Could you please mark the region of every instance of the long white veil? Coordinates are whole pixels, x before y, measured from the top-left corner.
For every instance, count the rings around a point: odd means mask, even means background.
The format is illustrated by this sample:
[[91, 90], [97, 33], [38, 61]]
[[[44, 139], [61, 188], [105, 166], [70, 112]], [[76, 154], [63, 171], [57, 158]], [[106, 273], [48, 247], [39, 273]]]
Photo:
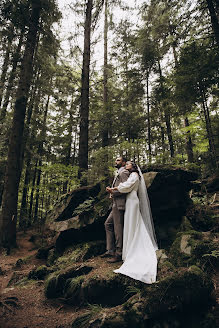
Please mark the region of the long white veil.
[[138, 192], [139, 202], [140, 206], [140, 210], [145, 226], [150, 237], [155, 250], [155, 251], [158, 250], [157, 242], [155, 232], [152, 215], [150, 206], [150, 202], [148, 196], [147, 190], [144, 179], [143, 175], [139, 167], [138, 165], [138, 167], [139, 173], [141, 178], [139, 183]]

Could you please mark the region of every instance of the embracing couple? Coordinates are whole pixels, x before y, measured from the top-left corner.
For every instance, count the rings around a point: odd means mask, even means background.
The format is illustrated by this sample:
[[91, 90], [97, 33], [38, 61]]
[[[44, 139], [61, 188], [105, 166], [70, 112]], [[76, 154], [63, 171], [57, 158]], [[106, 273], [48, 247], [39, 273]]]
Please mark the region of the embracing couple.
[[113, 272], [126, 275], [134, 279], [139, 280], [145, 283], [152, 283], [156, 281], [157, 267], [157, 263], [156, 250], [158, 250], [154, 229], [148, 196], [143, 176], [139, 167], [134, 162], [128, 161], [122, 156], [116, 159], [116, 166], [118, 171], [115, 177], [111, 188], [107, 187], [106, 189], [113, 201], [112, 209], [105, 223], [106, 237], [106, 245], [107, 251], [100, 256], [103, 258], [108, 258], [108, 262], [113, 263], [123, 261], [121, 267]]

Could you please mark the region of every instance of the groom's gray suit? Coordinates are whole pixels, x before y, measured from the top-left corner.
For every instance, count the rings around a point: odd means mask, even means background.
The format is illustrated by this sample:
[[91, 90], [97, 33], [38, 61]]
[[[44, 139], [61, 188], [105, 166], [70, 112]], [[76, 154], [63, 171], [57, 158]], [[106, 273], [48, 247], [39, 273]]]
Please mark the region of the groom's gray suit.
[[[122, 254], [123, 235], [124, 215], [126, 198], [126, 194], [118, 192], [119, 191], [114, 191], [112, 196], [113, 202], [112, 209], [105, 223], [107, 251], [110, 253], [116, 253], [116, 255], [121, 256]], [[128, 178], [131, 173], [123, 167], [121, 167], [118, 172], [118, 174], [114, 179], [112, 187], [117, 187], [121, 182], [125, 182]]]

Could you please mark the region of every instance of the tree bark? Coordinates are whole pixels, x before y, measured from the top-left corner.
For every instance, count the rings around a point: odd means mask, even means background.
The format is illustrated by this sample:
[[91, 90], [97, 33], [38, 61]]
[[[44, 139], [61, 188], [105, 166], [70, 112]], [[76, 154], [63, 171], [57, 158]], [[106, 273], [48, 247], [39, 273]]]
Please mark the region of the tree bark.
[[[170, 156], [173, 157], [174, 157], [174, 150], [172, 134], [171, 124], [169, 111], [166, 105], [163, 106], [165, 122], [166, 126], [167, 134], [169, 143], [170, 151]], [[159, 60], [158, 63], [160, 78], [161, 91], [164, 99], [165, 96], [164, 93], [163, 79], [162, 72]]]
[[151, 128], [150, 111], [150, 106], [149, 89], [149, 72], [147, 72], [146, 81], [146, 88], [147, 104], [147, 115], [148, 131], [148, 145], [149, 159], [150, 164], [151, 162], [151, 157], [152, 153], [151, 146]]
[[39, 147], [38, 150], [39, 163], [39, 167], [37, 170], [37, 185], [35, 203], [34, 220], [33, 218], [34, 223], [36, 223], [38, 218], [38, 214], [39, 198], [39, 190], [41, 177], [42, 169], [41, 171], [42, 162], [43, 150], [43, 146], [45, 141], [46, 135], [46, 124], [48, 111], [49, 105], [50, 96], [48, 96], [44, 114], [43, 123]]
[[212, 128], [211, 121], [207, 104], [205, 93], [202, 87], [200, 85], [200, 91], [202, 99], [203, 112], [205, 119], [207, 135], [208, 140], [209, 144], [210, 156], [213, 169], [214, 168], [218, 167], [217, 166], [216, 154], [214, 138]]
[[2, 68], [2, 71], [0, 81], [0, 109], [1, 107], [2, 101], [4, 88], [5, 84], [6, 76], [8, 68], [10, 56], [11, 47], [13, 38], [14, 38], [14, 27], [12, 23], [9, 29], [8, 43], [7, 46], [4, 60]]
[[[193, 147], [190, 131], [188, 130], [186, 134], [186, 151], [189, 164], [190, 163], [194, 162]], [[174, 56], [175, 66], [177, 69], [178, 65], [178, 61], [176, 49], [175, 44], [173, 41], [172, 46]], [[185, 117], [184, 121], [184, 125], [185, 127], [189, 127], [189, 122], [188, 117]], [[173, 38], [173, 33], [170, 23], [169, 25], [170, 29], [170, 33]], [[179, 109], [182, 114], [183, 110], [182, 106], [180, 103], [179, 108]], [[187, 110], [188, 112], [188, 109]]]
[[[84, 38], [84, 50], [83, 57], [82, 80], [81, 95], [80, 118], [80, 128], [79, 151], [79, 176], [81, 177], [82, 172], [88, 170], [88, 140], [89, 118], [89, 86], [90, 64], [90, 58], [91, 26], [92, 14], [93, 0], [87, 0], [86, 15], [85, 23]], [[83, 183], [83, 184], [87, 184], [86, 178]]]
[[[35, 108], [35, 112], [36, 110], [35, 117], [37, 113], [38, 115], [38, 108], [40, 97], [40, 91], [37, 98], [36, 95], [36, 89], [38, 77], [37, 77], [34, 88], [33, 89], [31, 99], [29, 103], [28, 110], [27, 114], [26, 127], [24, 131], [23, 143], [22, 156], [23, 159], [24, 155], [24, 151], [26, 154], [26, 168], [25, 172], [24, 185], [22, 194], [22, 198], [20, 210], [19, 222], [19, 226], [20, 228], [25, 230], [28, 224], [27, 207], [27, 200], [28, 186], [30, 181], [31, 165], [31, 152], [33, 148], [33, 141], [35, 137], [35, 131], [34, 126], [30, 137], [29, 135], [30, 133], [29, 128], [32, 115], [33, 111], [33, 107], [36, 107]], [[26, 149], [26, 144], [28, 141], [29, 138], [29, 146], [27, 150]], [[34, 105], [36, 99], [36, 105], [34, 106]]]
[[104, 62], [103, 83], [103, 105], [104, 109], [103, 124], [103, 131], [102, 146], [105, 147], [109, 145], [109, 123], [108, 102], [108, 0], [105, 0], [105, 7], [104, 28]]
[[206, 0], [207, 2], [208, 9], [210, 14], [212, 27], [215, 37], [218, 46], [219, 48], [219, 24], [217, 14], [215, 9], [214, 4], [212, 0]]
[[35, 165], [33, 177], [32, 184], [31, 194], [30, 198], [28, 214], [28, 226], [31, 226], [32, 222], [32, 216], [33, 206], [33, 202], [35, 187], [36, 180], [37, 170], [38, 159], [37, 158]]
[[4, 121], [6, 115], [10, 97], [12, 93], [14, 78], [15, 80], [17, 65], [20, 58], [21, 47], [23, 43], [24, 33], [24, 28], [21, 32], [18, 45], [15, 52], [13, 56], [12, 63], [13, 63], [9, 78], [5, 96], [4, 98], [4, 102], [1, 110], [0, 121]]
[[29, 91], [32, 77], [33, 67], [33, 57], [36, 44], [41, 5], [40, 1], [32, 0], [32, 10], [27, 38], [23, 60], [20, 73], [20, 78], [17, 91], [13, 120], [10, 138], [7, 164], [5, 178], [2, 206], [2, 212], [0, 218], [0, 241], [1, 245], [8, 248], [16, 245], [16, 233], [17, 211], [18, 190], [19, 186], [21, 170], [21, 162], [22, 142], [26, 109]]
[[[191, 137], [190, 131], [188, 130], [186, 134], [187, 134], [186, 141], [186, 149], [188, 161], [189, 163], [193, 163], [194, 162], [193, 147]], [[189, 123], [188, 117], [187, 116], [184, 120], [184, 125], [185, 127], [189, 127], [190, 124]]]

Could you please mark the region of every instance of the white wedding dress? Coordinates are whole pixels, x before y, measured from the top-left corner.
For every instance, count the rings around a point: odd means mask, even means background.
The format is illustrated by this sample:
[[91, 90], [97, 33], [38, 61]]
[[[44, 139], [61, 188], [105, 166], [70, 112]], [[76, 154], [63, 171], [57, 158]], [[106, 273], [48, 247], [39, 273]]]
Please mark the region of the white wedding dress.
[[[157, 246], [152, 234], [147, 226], [148, 224], [142, 216], [140, 210], [140, 206], [138, 194], [139, 188], [139, 184], [142, 183], [146, 189], [145, 182], [141, 182], [137, 173], [133, 171], [130, 175], [127, 181], [118, 185], [118, 191], [122, 193], [127, 193], [126, 204], [124, 219], [123, 242], [123, 252], [122, 257], [124, 262], [120, 268], [113, 271], [116, 273], [120, 273], [148, 284], [152, 283], [156, 281], [157, 267], [157, 259], [156, 254]], [[148, 207], [146, 215], [149, 216], [150, 206], [148, 198], [145, 197], [143, 205]], [[152, 218], [146, 218], [149, 223]], [[153, 221], [149, 226], [153, 225]]]

